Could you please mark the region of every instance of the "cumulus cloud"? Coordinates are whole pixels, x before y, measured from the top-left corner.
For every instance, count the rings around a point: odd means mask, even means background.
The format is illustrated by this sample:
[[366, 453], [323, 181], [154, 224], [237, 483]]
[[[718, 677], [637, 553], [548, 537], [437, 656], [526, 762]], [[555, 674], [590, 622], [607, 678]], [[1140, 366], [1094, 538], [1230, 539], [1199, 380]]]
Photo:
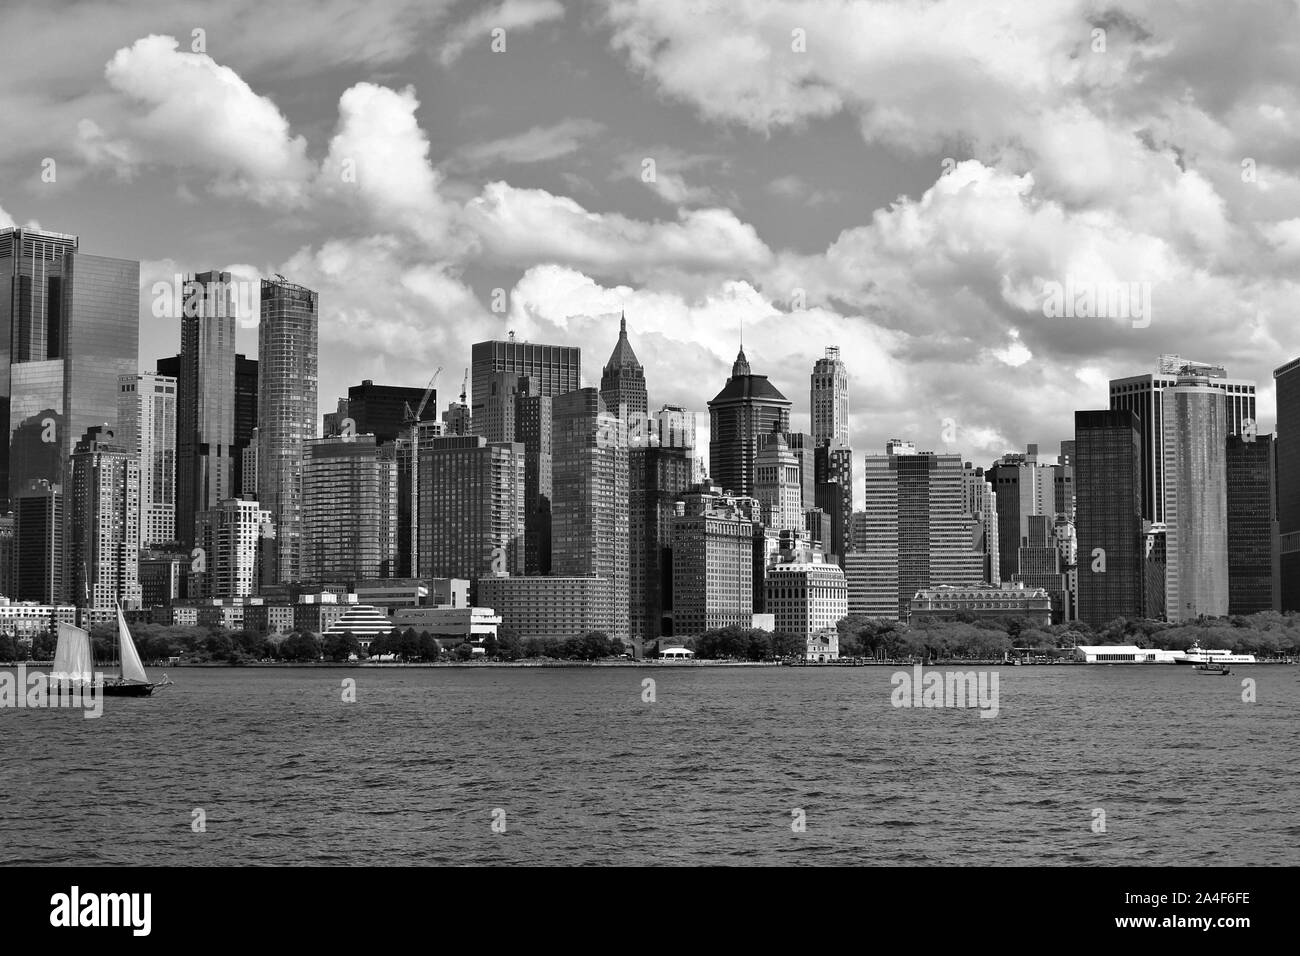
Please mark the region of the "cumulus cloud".
[[541, 189], [520, 189], [503, 182], [492, 182], [464, 208], [464, 221], [478, 236], [485, 251], [501, 261], [525, 266], [540, 262], [555, 262], [597, 271], [600, 275], [617, 278], [643, 278], [662, 270], [702, 271], [721, 270], [739, 274], [758, 268], [770, 260], [771, 253], [752, 226], [740, 221], [728, 209], [683, 210], [674, 222], [645, 222], [614, 213], [598, 214], [589, 211], [570, 198], [555, 196]]
[[212, 175], [218, 191], [249, 196], [259, 202], [299, 202], [312, 173], [304, 137], [291, 135], [287, 119], [268, 98], [258, 95], [234, 70], [216, 63], [208, 54], [179, 52], [176, 38], [151, 34], [116, 52], [104, 70], [110, 86], [138, 108], [125, 120], [123, 129], [109, 134], [91, 120], [78, 125], [79, 150], [88, 161], [111, 164], [122, 175], [141, 165], [160, 165], [204, 169]]
[[447, 239], [453, 212], [438, 190], [442, 179], [429, 160], [430, 143], [414, 115], [419, 104], [412, 86], [398, 91], [370, 83], [358, 83], [340, 97], [338, 127], [320, 171], [318, 182], [321, 194], [359, 204], [376, 224], [384, 228], [402, 227], [438, 246]]

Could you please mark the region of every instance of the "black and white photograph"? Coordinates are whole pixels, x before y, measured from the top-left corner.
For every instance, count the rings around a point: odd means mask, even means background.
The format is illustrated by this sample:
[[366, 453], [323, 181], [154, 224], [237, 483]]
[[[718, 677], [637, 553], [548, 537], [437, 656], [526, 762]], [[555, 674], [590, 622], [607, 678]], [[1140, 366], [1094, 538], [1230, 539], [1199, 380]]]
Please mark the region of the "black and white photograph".
[[[0, 876], [7, 922], [55, 941], [195, 941], [195, 898], [299, 910], [328, 944], [331, 919], [410, 907], [418, 869], [554, 870], [615, 869], [672, 870], [588, 885], [619, 918], [712, 913], [774, 895], [770, 918], [823, 924], [959, 913], [995, 920], [1006, 939], [1090, 934], [1143, 947], [1201, 937], [1231, 948], [1281, 929], [1285, 911], [1266, 889], [1300, 861], [1300, 71], [1300, 5], [1294, 0], [221, 0], [0, 0], [0, 813]], [[538, 882], [428, 891], [428, 911], [507, 914]], [[862, 890], [760, 877], [749, 889], [690, 870], [862, 870]]]

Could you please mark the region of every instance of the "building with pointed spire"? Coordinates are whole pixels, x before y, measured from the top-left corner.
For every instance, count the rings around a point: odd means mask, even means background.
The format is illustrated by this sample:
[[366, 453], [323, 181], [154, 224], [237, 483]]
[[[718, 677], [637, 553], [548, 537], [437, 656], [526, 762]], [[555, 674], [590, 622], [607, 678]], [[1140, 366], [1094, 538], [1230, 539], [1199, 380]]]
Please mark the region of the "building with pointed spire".
[[600, 385], [601, 398], [610, 413], [619, 415], [623, 420], [644, 419], [648, 413], [648, 400], [644, 369], [634, 353], [627, 334], [625, 313], [621, 318], [619, 338], [603, 370]]
[[753, 375], [742, 345], [726, 385], [708, 404], [710, 415], [710, 463], [711, 479], [729, 493], [739, 495], [751, 495], [754, 489], [754, 468], [761, 437], [772, 431], [789, 432], [790, 401], [762, 375]]

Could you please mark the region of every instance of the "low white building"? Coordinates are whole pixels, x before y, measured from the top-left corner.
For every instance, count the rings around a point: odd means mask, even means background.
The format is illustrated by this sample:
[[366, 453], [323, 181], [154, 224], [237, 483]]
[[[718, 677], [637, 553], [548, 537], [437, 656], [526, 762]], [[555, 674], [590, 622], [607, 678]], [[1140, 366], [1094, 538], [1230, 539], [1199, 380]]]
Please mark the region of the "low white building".
[[1130, 645], [1113, 645], [1091, 646], [1078, 645], [1074, 650], [1074, 657], [1086, 663], [1158, 663], [1171, 664], [1186, 659], [1187, 655], [1182, 651], [1172, 651], [1153, 648], [1141, 648]]
[[837, 629], [830, 628], [809, 637], [806, 643], [805, 660], [812, 662], [822, 662], [838, 660], [839, 656], [839, 638]]
[[427, 632], [433, 637], [481, 644], [489, 638], [496, 638], [502, 619], [491, 607], [416, 607], [395, 609], [392, 616], [393, 626], [402, 630], [413, 629], [418, 633]]
[[658, 655], [660, 659], [673, 660], [685, 660], [694, 658], [694, 652], [682, 646], [670, 646], [661, 648]]

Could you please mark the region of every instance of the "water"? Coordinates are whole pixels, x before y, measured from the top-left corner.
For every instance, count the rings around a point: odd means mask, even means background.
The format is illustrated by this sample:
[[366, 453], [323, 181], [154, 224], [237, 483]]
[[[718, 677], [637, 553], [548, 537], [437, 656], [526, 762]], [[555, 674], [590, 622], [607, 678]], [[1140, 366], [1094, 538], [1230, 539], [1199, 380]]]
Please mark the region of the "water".
[[[146, 700], [109, 699], [97, 721], [73, 711], [0, 710], [0, 863], [198, 865], [293, 864], [880, 864], [1297, 865], [1300, 829], [1295, 814], [1297, 668], [1237, 667], [1230, 678], [1201, 677], [1182, 667], [999, 667], [1000, 713], [990, 720], [974, 710], [896, 709], [890, 705], [892, 668], [734, 668], [661, 665], [636, 668], [176, 669], [177, 686]], [[1257, 680], [1258, 704], [1242, 703], [1241, 677]], [[342, 702], [342, 679], [355, 678], [357, 703]], [[656, 703], [643, 703], [641, 680], [656, 679]], [[806, 813], [806, 832], [792, 832], [792, 809]], [[1094, 809], [1105, 810], [1106, 833], [1093, 833]], [[493, 810], [505, 810], [505, 833], [492, 832]], [[191, 830], [197, 807], [206, 813], [206, 833]]]

